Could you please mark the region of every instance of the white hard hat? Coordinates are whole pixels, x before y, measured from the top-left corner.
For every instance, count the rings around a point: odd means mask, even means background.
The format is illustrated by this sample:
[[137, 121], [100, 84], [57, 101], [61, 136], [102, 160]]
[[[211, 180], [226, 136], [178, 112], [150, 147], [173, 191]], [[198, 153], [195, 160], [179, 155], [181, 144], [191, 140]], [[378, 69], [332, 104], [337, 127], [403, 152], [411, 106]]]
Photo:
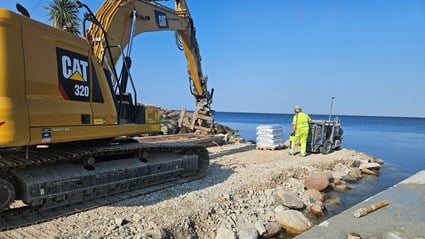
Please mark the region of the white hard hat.
[[301, 111], [301, 107], [298, 105], [297, 104], [294, 108], [295, 111]]

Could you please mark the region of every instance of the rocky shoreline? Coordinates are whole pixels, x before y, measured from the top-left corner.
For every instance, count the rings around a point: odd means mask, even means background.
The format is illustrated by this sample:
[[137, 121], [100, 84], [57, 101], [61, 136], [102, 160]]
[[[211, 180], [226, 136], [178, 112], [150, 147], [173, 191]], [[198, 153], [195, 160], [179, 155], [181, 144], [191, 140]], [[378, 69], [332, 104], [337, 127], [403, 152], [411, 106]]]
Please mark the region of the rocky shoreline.
[[339, 199], [333, 196], [332, 191], [349, 190], [352, 183], [361, 178], [362, 174], [378, 174], [380, 161], [369, 155], [344, 148], [326, 155], [312, 154], [302, 158], [298, 156], [289, 156], [287, 150], [276, 150], [272, 151], [256, 150], [254, 143], [229, 143], [223, 146], [209, 147], [211, 162], [206, 176], [202, 179], [162, 190], [115, 204], [80, 213], [39, 224], [0, 233], [0, 238], [126, 238], [214, 238], [218, 239], [233, 238], [272, 238], [280, 233], [280, 239], [285, 234], [292, 236], [307, 230], [320, 221], [326, 213], [326, 206], [340, 203]]

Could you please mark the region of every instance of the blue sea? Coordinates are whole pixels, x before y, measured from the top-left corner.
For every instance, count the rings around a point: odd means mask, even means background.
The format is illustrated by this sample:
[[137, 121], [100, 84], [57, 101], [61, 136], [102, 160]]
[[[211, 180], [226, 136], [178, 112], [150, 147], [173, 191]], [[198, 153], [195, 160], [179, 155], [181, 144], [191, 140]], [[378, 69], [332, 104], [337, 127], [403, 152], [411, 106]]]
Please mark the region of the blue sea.
[[[370, 154], [385, 161], [385, 163], [382, 167], [380, 177], [372, 176], [366, 177], [356, 184], [354, 189], [340, 195], [342, 203], [340, 207], [328, 209], [328, 217], [338, 213], [360, 202], [373, 195], [386, 189], [421, 170], [425, 170], [425, 118], [389, 117], [365, 116], [338, 116], [341, 120], [341, 126], [344, 132], [342, 147]], [[280, 124], [284, 130], [284, 137], [287, 138], [291, 129], [292, 115], [290, 114], [237, 113], [223, 112], [215, 112], [215, 118], [216, 122], [227, 125], [233, 129], [238, 130], [238, 134], [246, 140], [256, 140], [256, 127], [261, 124]], [[329, 115], [309, 115], [314, 120], [324, 120], [328, 119]]]

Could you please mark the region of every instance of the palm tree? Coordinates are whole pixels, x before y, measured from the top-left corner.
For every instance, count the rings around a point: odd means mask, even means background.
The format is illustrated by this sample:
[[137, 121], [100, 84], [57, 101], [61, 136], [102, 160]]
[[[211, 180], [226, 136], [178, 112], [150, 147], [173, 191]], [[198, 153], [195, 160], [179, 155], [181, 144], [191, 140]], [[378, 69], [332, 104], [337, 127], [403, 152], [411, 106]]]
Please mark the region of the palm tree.
[[80, 20], [78, 14], [78, 10], [75, 6], [75, 0], [51, 0], [46, 8], [48, 12], [49, 18], [52, 22], [52, 26], [57, 27], [55, 28], [65, 29], [75, 35], [79, 35], [79, 30], [78, 28]]

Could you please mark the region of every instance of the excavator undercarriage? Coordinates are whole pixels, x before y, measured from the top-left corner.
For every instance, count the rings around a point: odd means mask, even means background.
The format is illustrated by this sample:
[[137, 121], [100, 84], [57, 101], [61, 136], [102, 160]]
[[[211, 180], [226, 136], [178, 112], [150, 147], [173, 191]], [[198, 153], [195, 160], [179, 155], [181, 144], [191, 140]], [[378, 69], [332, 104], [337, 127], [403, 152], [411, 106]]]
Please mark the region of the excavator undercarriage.
[[8, 206], [16, 199], [22, 201], [26, 211], [35, 211], [39, 212], [96, 199], [141, 188], [147, 189], [153, 186], [164, 184], [171, 181], [177, 181], [187, 178], [200, 178], [208, 168], [209, 160], [208, 152], [203, 146], [189, 143], [141, 143], [136, 141], [119, 139], [119, 141], [86, 142], [77, 147], [76, 143], [56, 145], [47, 149], [32, 149], [10, 150], [2, 153], [1, 168], [3, 178], [0, 178], [0, 201], [3, 210], [0, 215], [0, 230], [9, 229], [10, 220], [15, 220], [16, 211], [23, 209]]

